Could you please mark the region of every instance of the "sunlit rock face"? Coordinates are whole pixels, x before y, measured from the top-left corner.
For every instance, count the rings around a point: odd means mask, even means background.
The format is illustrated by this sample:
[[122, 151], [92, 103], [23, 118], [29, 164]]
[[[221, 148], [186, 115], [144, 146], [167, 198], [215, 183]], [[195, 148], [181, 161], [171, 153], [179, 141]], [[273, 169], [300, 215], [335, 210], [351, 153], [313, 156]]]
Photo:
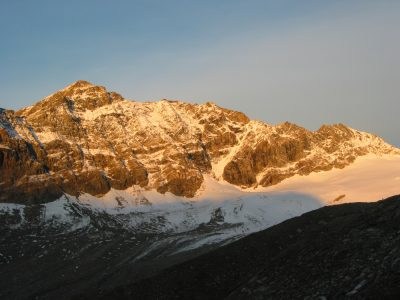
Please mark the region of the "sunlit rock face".
[[85, 81], [78, 81], [33, 105], [16, 112], [5, 110], [0, 110], [0, 201], [46, 202], [58, 198], [61, 194], [78, 195], [84, 193], [103, 195], [112, 188], [122, 190], [135, 185], [165, 193], [170, 192], [179, 196], [193, 197], [202, 185], [205, 174], [210, 174], [216, 178], [244, 188], [274, 185], [289, 177], [299, 174], [304, 175], [319, 171], [345, 167], [350, 164], [359, 156], [371, 153], [378, 154], [399, 153], [398, 149], [392, 147], [376, 136], [349, 128], [341, 124], [328, 126], [324, 125], [314, 133], [289, 122], [274, 126], [257, 121], [252, 121], [242, 113], [222, 108], [212, 103], [192, 104], [179, 101], [138, 102], [126, 100], [120, 95]]

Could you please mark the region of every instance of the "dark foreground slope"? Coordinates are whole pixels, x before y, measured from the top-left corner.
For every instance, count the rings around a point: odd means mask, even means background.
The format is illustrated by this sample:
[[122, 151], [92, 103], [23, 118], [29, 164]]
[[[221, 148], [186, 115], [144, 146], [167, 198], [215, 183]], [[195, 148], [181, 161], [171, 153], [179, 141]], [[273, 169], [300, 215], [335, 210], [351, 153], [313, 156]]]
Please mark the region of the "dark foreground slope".
[[[376, 203], [356, 203], [325, 207], [284, 222], [261, 232], [249, 236], [231, 244], [182, 264], [172, 267], [153, 277], [133, 284], [115, 289], [103, 294], [103, 298], [164, 299], [328, 299], [354, 298], [359, 299], [369, 298], [374, 299], [400, 298], [400, 196], [395, 196]], [[89, 294], [89, 298], [99, 295]]]
[[[21, 209], [16, 206], [8, 212], [0, 209], [0, 299], [24, 299], [59, 300], [70, 299], [77, 295], [92, 291], [109, 290], [121, 285], [128, 284], [157, 274], [164, 269], [205, 253], [226, 243], [229, 239], [209, 245], [200, 245], [193, 249], [183, 249], [227, 230], [235, 225], [228, 224], [204, 223], [191, 230], [179, 232], [160, 230], [165, 222], [164, 218], [135, 212], [123, 214], [109, 214], [91, 209], [80, 203], [71, 201], [57, 206], [59, 217], [50, 217], [55, 205], [46, 207], [42, 205], [30, 205]], [[127, 225], [136, 221], [138, 226], [133, 228]]]

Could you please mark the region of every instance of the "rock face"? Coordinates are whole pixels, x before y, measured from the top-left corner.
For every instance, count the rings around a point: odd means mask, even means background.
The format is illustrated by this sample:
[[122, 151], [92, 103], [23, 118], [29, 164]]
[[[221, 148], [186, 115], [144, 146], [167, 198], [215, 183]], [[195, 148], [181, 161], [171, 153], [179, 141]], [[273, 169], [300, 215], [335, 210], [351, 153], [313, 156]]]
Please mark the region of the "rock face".
[[246, 237], [191, 260], [167, 269], [152, 277], [130, 284], [111, 289], [102, 295], [97, 290], [87, 294], [83, 299], [130, 299], [134, 298], [147, 299], [400, 299], [400, 196], [395, 196], [388, 199], [373, 203], [358, 203], [329, 206], [307, 213]]
[[318, 131], [312, 132], [290, 123], [273, 126], [257, 121], [252, 121], [242, 113], [222, 108], [212, 103], [191, 104], [178, 101], [140, 102], [128, 101], [120, 95], [85, 81], [79, 81], [51, 95], [34, 105], [16, 112], [7, 110], [0, 110], [0, 202], [45, 202], [57, 198], [64, 193], [77, 196], [82, 193], [97, 195], [105, 194], [110, 188], [125, 189], [134, 185], [155, 189], [161, 193], [170, 192], [176, 195], [193, 197], [202, 184], [204, 173], [211, 173], [217, 178], [242, 187], [267, 186], [275, 184], [296, 174], [306, 175], [312, 172], [346, 167], [358, 156], [370, 153], [380, 154], [400, 152], [376, 136], [354, 130], [343, 125], [322, 126]]

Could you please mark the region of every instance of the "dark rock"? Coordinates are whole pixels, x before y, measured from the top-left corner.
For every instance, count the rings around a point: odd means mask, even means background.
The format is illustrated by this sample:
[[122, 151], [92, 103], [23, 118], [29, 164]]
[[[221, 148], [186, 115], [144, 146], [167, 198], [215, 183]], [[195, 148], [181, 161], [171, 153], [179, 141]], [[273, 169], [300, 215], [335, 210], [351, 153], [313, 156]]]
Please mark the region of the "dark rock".
[[[398, 299], [400, 295], [400, 238], [399, 233], [400, 219], [396, 212], [400, 211], [400, 195], [375, 203], [352, 203], [325, 207], [286, 221], [263, 231], [251, 235], [199, 257], [167, 269], [156, 276], [110, 290], [103, 294], [101, 298], [110, 298], [127, 299], [133, 296], [142, 299], [342, 299], [350, 297], [357, 299]], [[372, 232], [369, 226], [370, 219], [376, 219], [381, 216], [387, 216], [376, 221]], [[94, 292], [81, 297], [86, 298], [100, 296]], [[350, 241], [343, 243], [344, 238]]]

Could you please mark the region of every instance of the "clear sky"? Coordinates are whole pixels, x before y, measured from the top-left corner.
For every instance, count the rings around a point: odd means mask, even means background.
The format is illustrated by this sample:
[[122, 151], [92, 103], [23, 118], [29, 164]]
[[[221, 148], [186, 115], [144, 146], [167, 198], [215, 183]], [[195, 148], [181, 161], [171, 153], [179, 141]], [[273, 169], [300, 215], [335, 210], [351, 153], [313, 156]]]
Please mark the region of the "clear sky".
[[248, 116], [274, 124], [288, 120], [314, 130], [324, 123], [344, 123], [356, 128], [378, 134], [393, 144], [400, 146], [400, 1], [350, 1], [310, 1], [206, 0], [114, 1], [0, 0], [0, 107], [16, 109], [29, 105], [76, 80], [84, 79], [121, 93], [124, 97], [140, 101], [167, 98], [196, 102], [214, 101], [221, 106], [245, 112]]

